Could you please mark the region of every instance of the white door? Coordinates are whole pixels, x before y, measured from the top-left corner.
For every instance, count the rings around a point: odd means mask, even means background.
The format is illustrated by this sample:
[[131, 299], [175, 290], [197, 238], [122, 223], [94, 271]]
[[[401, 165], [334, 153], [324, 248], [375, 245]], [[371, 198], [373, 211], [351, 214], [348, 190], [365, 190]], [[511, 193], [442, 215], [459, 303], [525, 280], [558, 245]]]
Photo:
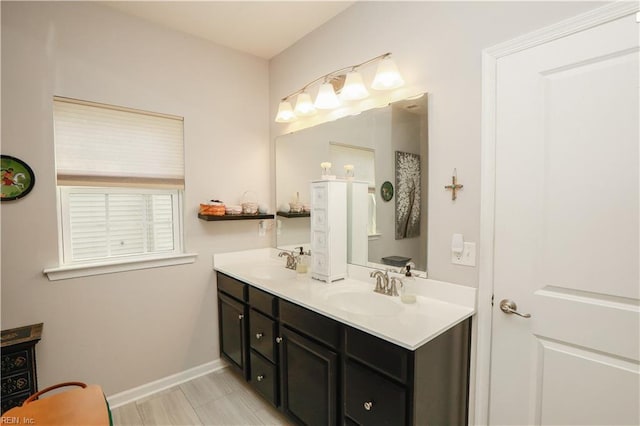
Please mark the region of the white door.
[[[497, 59], [494, 253], [491, 367], [489, 422], [496, 425], [563, 424], [583, 425], [640, 424], [639, 338], [640, 334], [639, 297], [639, 124], [638, 25], [635, 14]], [[505, 298], [517, 303], [517, 312], [532, 315], [528, 318], [501, 311], [499, 304]]]

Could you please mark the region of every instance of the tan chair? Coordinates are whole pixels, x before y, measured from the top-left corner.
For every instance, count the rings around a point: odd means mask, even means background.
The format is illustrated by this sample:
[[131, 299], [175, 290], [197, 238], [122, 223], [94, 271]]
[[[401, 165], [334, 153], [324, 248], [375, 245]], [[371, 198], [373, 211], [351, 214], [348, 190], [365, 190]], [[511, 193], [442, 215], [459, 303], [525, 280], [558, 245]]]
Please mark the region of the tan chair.
[[[65, 382], [47, 388], [32, 395], [19, 407], [15, 407], [4, 413], [0, 419], [0, 424], [50, 425], [79, 426], [112, 426], [111, 414], [104, 393], [99, 385], [89, 385], [79, 382]], [[64, 391], [45, 398], [37, 399], [44, 394], [53, 390], [67, 386], [76, 386], [80, 388]]]

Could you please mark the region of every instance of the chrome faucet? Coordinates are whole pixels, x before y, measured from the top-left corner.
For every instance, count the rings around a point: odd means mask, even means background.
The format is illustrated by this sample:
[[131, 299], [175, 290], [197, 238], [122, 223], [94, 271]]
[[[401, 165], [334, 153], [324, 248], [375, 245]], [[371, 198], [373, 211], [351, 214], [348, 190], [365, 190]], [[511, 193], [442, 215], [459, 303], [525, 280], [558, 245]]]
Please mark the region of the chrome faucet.
[[296, 270], [297, 264], [297, 257], [291, 253], [287, 251], [282, 251], [277, 255], [280, 257], [285, 257], [286, 255], [286, 264], [285, 266], [287, 269]]

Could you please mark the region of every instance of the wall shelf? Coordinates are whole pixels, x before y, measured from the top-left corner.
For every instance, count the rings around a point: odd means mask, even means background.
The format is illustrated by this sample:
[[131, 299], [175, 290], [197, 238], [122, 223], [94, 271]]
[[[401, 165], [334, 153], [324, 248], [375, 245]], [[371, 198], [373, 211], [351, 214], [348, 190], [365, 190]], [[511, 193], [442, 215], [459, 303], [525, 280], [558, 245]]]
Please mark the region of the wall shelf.
[[276, 213], [278, 217], [279, 216], [289, 218], [308, 217], [310, 217], [310, 212], [305, 212], [295, 213], [279, 211]]
[[218, 216], [198, 214], [198, 218], [205, 221], [217, 221], [240, 220], [245, 220], [268, 219], [274, 219], [274, 214], [249, 214], [227, 215]]

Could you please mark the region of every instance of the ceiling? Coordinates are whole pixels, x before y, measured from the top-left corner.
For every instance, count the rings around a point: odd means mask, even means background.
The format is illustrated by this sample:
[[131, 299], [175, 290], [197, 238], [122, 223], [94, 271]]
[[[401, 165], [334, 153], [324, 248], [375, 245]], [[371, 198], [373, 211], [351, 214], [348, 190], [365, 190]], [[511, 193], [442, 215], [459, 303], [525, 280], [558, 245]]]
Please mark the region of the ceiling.
[[353, 4], [355, 1], [131, 1], [105, 1], [104, 5], [158, 24], [190, 34], [239, 51], [245, 52], [264, 59], [270, 59]]

